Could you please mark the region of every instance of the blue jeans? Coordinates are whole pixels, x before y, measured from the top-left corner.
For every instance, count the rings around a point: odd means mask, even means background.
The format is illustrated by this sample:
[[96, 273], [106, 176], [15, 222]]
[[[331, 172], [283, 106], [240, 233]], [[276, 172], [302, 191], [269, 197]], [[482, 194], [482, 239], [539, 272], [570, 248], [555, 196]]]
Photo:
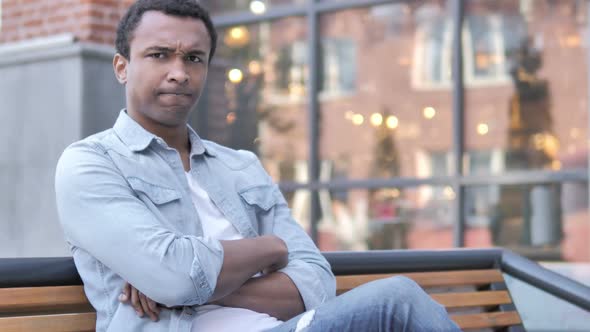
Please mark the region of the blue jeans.
[[358, 287], [292, 319], [268, 331], [269, 332], [316, 332], [335, 331], [339, 332], [354, 331], [423, 331], [434, 332], [461, 331], [458, 327], [449, 317], [444, 307], [436, 302], [428, 295], [411, 279], [397, 276], [368, 283]]

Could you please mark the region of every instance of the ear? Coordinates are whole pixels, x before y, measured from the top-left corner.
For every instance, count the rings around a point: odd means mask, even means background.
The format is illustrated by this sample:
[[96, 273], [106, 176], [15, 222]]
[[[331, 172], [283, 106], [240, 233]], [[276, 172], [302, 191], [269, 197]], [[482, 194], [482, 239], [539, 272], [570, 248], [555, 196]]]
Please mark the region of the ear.
[[118, 53], [114, 55], [113, 62], [113, 66], [115, 75], [117, 79], [120, 84], [126, 84], [127, 80], [127, 71], [128, 61], [125, 57]]

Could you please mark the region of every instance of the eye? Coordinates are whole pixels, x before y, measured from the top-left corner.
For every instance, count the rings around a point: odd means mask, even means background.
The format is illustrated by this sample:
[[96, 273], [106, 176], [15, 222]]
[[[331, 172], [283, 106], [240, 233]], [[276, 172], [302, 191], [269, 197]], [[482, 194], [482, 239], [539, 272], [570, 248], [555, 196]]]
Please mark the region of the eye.
[[199, 56], [195, 55], [189, 55], [188, 57], [187, 55], [187, 60], [191, 62], [196, 63], [202, 62], [201, 58]]
[[164, 59], [166, 56], [166, 54], [161, 52], [158, 52], [154, 53], [148, 54], [148, 58], [149, 57], [156, 59]]

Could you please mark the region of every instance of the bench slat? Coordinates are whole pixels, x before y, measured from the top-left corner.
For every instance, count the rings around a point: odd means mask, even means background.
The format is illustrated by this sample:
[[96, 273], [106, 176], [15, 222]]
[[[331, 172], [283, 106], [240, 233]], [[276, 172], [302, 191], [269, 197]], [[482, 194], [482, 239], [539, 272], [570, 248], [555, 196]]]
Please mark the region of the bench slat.
[[24, 316], [0, 318], [0, 331], [7, 332], [24, 332], [33, 331], [56, 332], [89, 332], [95, 330], [96, 318], [96, 313], [77, 313], [75, 314], [45, 315], [35, 316]]
[[[60, 286], [58, 287], [41, 287], [0, 289], [0, 314], [5, 313], [45, 311], [54, 311], [65, 308], [76, 309], [76, 313], [26, 316], [6, 317], [0, 317], [0, 331], [27, 331], [34, 330], [71, 332], [76, 331], [93, 331], [95, 327], [96, 316], [86, 297], [82, 286]], [[418, 273], [337, 276], [338, 294], [368, 282], [397, 275], [403, 275], [413, 279], [422, 287], [442, 287], [471, 285], [476, 286], [499, 282], [504, 282], [502, 274], [499, 270], [477, 270], [471, 271], [422, 272]], [[493, 306], [512, 303], [509, 293], [505, 291], [480, 291], [474, 292], [440, 293], [430, 294], [435, 300], [448, 308], [460, 308], [480, 306]], [[517, 312], [494, 312], [488, 313], [461, 315], [451, 315], [452, 319], [463, 329], [509, 326], [522, 323]]]
[[476, 270], [456, 271], [434, 272], [405, 273], [401, 274], [377, 274], [363, 275], [337, 276], [337, 292], [340, 294], [359, 286], [365, 283], [380, 279], [398, 275], [403, 275], [412, 279], [423, 288], [430, 287], [460, 286], [465, 285], [485, 285], [498, 282], [504, 282], [502, 274], [499, 270], [489, 269], [491, 270]]
[[452, 315], [451, 318], [458, 324], [461, 329], [475, 329], [493, 327], [502, 327], [521, 324], [521, 320], [517, 312], [511, 311], [513, 312], [500, 312], [486, 313], [463, 315]]
[[430, 294], [433, 299], [447, 308], [459, 308], [479, 306], [496, 306], [502, 304], [508, 304], [512, 303], [512, 299], [507, 291], [482, 291], [478, 292], [448, 293], [434, 294]]
[[86, 297], [82, 286], [58, 286], [56, 287], [41, 287], [19, 288], [6, 288], [0, 289], [0, 313], [13, 312], [56, 311], [68, 308], [76, 308], [80, 311], [93, 311]]

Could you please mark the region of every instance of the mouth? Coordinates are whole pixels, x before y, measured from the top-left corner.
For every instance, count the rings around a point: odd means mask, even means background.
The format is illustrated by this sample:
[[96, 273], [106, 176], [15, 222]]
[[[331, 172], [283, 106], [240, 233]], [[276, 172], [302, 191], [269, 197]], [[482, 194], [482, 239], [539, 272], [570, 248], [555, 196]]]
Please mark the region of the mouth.
[[169, 91], [171, 92], [159, 92], [158, 95], [165, 96], [177, 96], [192, 97], [192, 95], [191, 93], [181, 92], [175, 92]]
[[162, 106], [169, 107], [173, 107], [180, 106], [184, 107], [192, 105], [195, 101], [195, 95], [191, 92], [184, 90], [160, 90], [155, 92], [159, 103]]

